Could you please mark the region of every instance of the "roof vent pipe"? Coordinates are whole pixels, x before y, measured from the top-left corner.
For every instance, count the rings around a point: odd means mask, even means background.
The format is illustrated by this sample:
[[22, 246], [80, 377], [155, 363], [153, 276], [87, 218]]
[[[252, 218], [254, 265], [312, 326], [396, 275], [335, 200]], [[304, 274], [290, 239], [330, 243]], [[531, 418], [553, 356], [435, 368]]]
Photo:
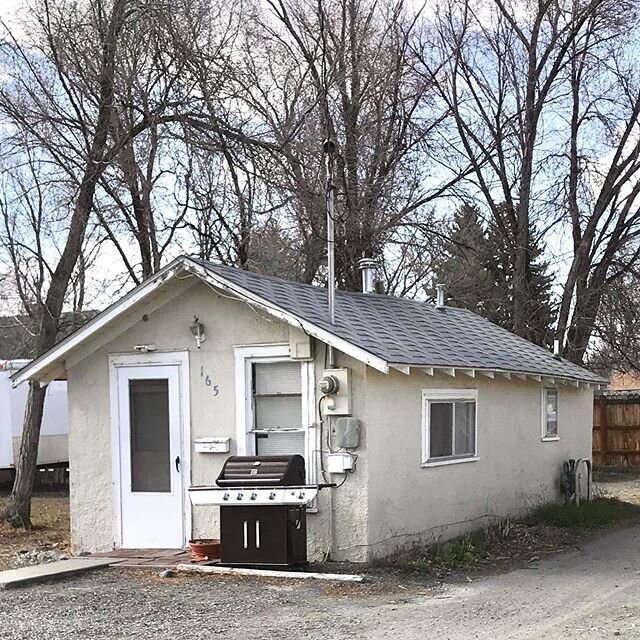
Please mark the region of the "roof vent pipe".
[[367, 293], [371, 293], [375, 292], [375, 288], [374, 277], [376, 265], [375, 261], [370, 258], [364, 258], [358, 261], [358, 268], [360, 269], [362, 278], [362, 292]]
[[436, 304], [436, 308], [441, 309], [445, 308], [445, 284], [437, 284], [436, 287], [437, 293]]
[[554, 339], [553, 347], [553, 351], [554, 355], [555, 356], [559, 358], [561, 354], [560, 349], [560, 340], [558, 339]]

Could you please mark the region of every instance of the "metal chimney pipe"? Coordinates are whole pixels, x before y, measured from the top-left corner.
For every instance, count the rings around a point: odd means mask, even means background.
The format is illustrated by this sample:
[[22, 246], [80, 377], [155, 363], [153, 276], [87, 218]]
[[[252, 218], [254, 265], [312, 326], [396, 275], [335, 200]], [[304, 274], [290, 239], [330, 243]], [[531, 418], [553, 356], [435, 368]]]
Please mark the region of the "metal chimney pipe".
[[364, 258], [358, 261], [358, 267], [361, 271], [362, 283], [362, 292], [367, 293], [371, 293], [375, 292], [374, 273], [375, 275], [376, 262], [370, 258]]
[[[334, 168], [333, 155], [335, 151], [335, 143], [329, 138], [323, 142], [323, 151], [325, 155], [327, 180], [326, 193], [327, 219], [327, 259], [328, 275], [327, 280], [328, 296], [329, 318], [331, 325], [335, 325], [335, 227], [334, 204], [334, 179], [333, 181]], [[327, 359], [329, 368], [335, 368], [335, 356], [333, 347], [327, 344]]]
[[436, 308], [441, 309], [445, 308], [445, 284], [436, 284], [437, 295], [436, 304]]
[[554, 339], [553, 348], [553, 352], [555, 356], [559, 356], [561, 355], [560, 348], [560, 340], [558, 339]]

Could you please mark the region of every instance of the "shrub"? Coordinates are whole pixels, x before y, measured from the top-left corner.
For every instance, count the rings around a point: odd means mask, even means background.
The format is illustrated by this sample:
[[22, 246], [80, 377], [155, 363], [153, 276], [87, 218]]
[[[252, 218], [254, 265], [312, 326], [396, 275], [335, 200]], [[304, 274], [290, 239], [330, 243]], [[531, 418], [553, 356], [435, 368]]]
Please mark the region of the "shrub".
[[631, 518], [640, 514], [640, 507], [611, 497], [599, 497], [590, 502], [584, 502], [579, 505], [571, 503], [550, 503], [542, 506], [533, 513], [530, 518], [532, 523], [542, 523], [564, 528], [580, 528], [591, 529], [611, 525]]

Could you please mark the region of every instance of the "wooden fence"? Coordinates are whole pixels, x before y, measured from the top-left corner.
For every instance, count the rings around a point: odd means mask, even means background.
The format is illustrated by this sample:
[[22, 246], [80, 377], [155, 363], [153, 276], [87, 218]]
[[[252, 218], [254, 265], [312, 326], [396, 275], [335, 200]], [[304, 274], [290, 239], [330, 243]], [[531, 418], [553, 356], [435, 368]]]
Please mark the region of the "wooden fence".
[[592, 444], [593, 463], [597, 465], [632, 466], [640, 466], [640, 393], [618, 392], [609, 392], [595, 396], [594, 404], [594, 418]]

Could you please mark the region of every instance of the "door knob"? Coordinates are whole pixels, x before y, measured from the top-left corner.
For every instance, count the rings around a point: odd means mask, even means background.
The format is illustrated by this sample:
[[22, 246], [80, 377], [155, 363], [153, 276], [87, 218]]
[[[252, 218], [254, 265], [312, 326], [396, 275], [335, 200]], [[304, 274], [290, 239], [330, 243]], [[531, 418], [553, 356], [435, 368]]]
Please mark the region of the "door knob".
[[176, 471], [180, 472], [180, 465], [181, 459], [180, 461], [180, 456], [176, 456], [175, 461], [175, 463]]

